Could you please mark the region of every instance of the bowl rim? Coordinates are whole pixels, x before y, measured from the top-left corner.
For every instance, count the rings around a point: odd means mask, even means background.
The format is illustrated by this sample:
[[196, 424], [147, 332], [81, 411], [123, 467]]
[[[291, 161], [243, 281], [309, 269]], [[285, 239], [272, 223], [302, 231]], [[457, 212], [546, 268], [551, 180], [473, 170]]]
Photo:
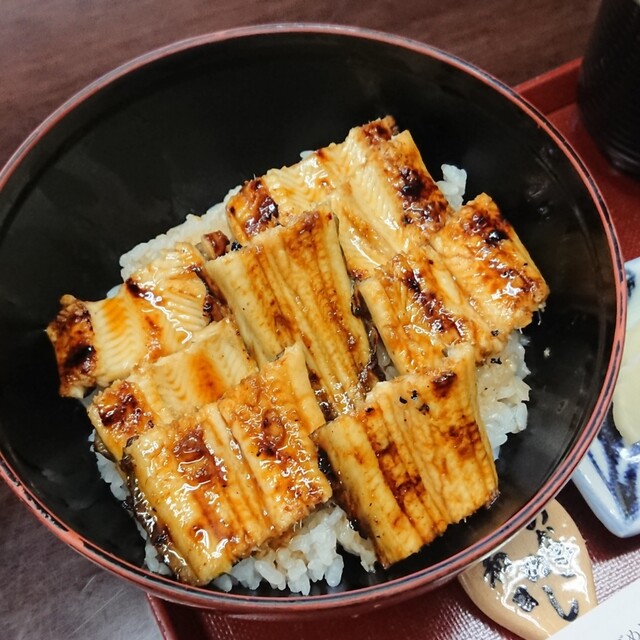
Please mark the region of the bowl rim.
[[291, 612], [292, 607], [299, 612], [338, 609], [369, 603], [380, 598], [391, 600], [417, 594], [421, 588], [435, 587], [453, 578], [472, 563], [481, 560], [513, 536], [562, 489], [586, 452], [597, 433], [609, 407], [620, 363], [625, 327], [627, 302], [623, 259], [612, 221], [605, 202], [596, 184], [581, 159], [564, 137], [543, 114], [510, 86], [473, 64], [455, 55], [414, 39], [380, 31], [354, 26], [325, 23], [292, 22], [264, 24], [220, 30], [183, 39], [153, 49], [129, 60], [100, 76], [70, 97], [39, 124], [18, 147], [0, 171], [0, 193], [26, 157], [51, 130], [81, 104], [124, 76], [168, 57], [207, 45], [240, 39], [277, 35], [308, 34], [354, 38], [398, 47], [435, 59], [470, 75], [499, 93], [531, 118], [554, 142], [573, 166], [587, 190], [599, 214], [612, 259], [617, 303], [611, 353], [602, 387], [579, 441], [560, 466], [553, 471], [538, 492], [493, 533], [459, 552], [429, 567], [389, 581], [348, 591], [317, 595], [260, 596], [229, 593], [181, 584], [171, 578], [160, 576], [117, 557], [70, 529], [50, 511], [34, 493], [26, 487], [0, 450], [0, 476], [45, 526], [70, 547], [103, 568], [115, 573], [151, 593], [176, 602], [236, 613], [251, 613], [255, 615], [276, 616]]

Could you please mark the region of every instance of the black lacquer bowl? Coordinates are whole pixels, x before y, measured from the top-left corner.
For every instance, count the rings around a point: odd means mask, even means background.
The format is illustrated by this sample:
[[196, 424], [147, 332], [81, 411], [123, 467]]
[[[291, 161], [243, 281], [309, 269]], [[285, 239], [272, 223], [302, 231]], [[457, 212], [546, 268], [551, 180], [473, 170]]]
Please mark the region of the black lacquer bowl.
[[[184, 603], [255, 616], [292, 616], [329, 609], [347, 611], [390, 603], [443, 583], [517, 532], [561, 489], [593, 439], [607, 408], [619, 362], [625, 307], [624, 276], [614, 231], [601, 198], [579, 160], [547, 122], [510, 89], [465, 62], [416, 42], [361, 30], [310, 25], [255, 28], [211, 35], [175, 44], [132, 61], [89, 86], [45, 121], [14, 155], [0, 175], [0, 474], [46, 526], [80, 553], [155, 594]], [[350, 128], [385, 114], [393, 114], [402, 128], [409, 128], [434, 175], [443, 162], [466, 168], [470, 198], [484, 190], [493, 196], [515, 227], [547, 279], [552, 292], [542, 319], [527, 328], [531, 393], [529, 428], [504, 446], [498, 465], [502, 495], [494, 505], [455, 527], [421, 553], [387, 571], [367, 575], [350, 561], [339, 588], [318, 587], [307, 597], [269, 591], [223, 594], [215, 590], [185, 586], [142, 570], [143, 543], [130, 516], [100, 480], [88, 441], [91, 426], [79, 402], [58, 397], [56, 367], [44, 328], [57, 311], [60, 295], [69, 292], [82, 299], [100, 299], [119, 279], [118, 257], [128, 249], [220, 201], [230, 188], [270, 168], [296, 162], [300, 151], [342, 140]]]

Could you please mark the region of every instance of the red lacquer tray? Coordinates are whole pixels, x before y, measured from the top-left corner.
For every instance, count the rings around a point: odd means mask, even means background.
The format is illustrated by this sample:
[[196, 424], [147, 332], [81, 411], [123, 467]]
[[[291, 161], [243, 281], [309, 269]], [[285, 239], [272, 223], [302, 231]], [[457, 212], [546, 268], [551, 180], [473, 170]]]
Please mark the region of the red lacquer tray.
[[[178, 605], [150, 596], [149, 601], [166, 640], [263, 640], [297, 638], [308, 640], [385, 640], [398, 637], [404, 640], [453, 639], [493, 640], [501, 638], [509, 640], [517, 638], [488, 619], [469, 600], [456, 580], [441, 588], [393, 607], [377, 610], [353, 620], [341, 616], [334, 619], [324, 616], [320, 624], [314, 620], [291, 622], [256, 621]], [[625, 261], [640, 254], [640, 182], [621, 174], [608, 164], [582, 126], [575, 102], [579, 59], [518, 86], [517, 90], [555, 125], [577, 152], [594, 178], [607, 204], [618, 233]], [[622, 540], [609, 533], [593, 514], [574, 486], [570, 484], [559, 494], [559, 500], [573, 517], [585, 538], [592, 561], [598, 598], [601, 602], [621, 588], [640, 577], [640, 536]]]

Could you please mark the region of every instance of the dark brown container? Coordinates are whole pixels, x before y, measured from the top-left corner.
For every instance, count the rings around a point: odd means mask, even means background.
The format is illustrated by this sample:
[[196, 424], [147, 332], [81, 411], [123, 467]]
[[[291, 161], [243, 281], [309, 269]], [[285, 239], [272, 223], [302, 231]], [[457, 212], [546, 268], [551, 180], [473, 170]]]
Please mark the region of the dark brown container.
[[640, 0], [603, 0], [582, 63], [578, 88], [578, 102], [586, 128], [614, 165], [624, 171], [640, 176]]

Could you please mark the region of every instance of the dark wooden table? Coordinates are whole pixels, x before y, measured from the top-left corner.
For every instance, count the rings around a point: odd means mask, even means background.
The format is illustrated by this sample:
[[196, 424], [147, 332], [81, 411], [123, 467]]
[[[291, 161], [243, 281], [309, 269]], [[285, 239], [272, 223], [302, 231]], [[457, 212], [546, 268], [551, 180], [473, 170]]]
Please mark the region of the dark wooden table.
[[[600, 0], [499, 0], [443, 2], [420, 0], [411, 3], [386, 0], [353, 1], [345, 0], [268, 0], [261, 2], [236, 0], [3, 0], [0, 10], [0, 165], [4, 164], [21, 142], [46, 116], [85, 85], [120, 64], [148, 50], [198, 34], [252, 24], [280, 22], [327, 22], [353, 25], [390, 32], [419, 40], [457, 55], [481, 67], [506, 82], [514, 85], [582, 55]], [[70, 550], [40, 525], [3, 484], [0, 488], [0, 636], [3, 640], [154, 639], [162, 637], [141, 591], [120, 581]]]

